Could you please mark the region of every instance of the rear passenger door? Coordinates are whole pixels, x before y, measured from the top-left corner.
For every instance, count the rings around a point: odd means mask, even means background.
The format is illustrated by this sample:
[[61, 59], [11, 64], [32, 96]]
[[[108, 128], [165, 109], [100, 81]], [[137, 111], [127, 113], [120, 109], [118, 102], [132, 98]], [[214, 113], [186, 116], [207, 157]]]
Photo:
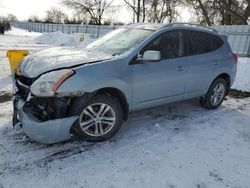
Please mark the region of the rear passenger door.
[[212, 41], [215, 37], [215, 36], [209, 33], [197, 31], [189, 30], [185, 30], [184, 33], [185, 42], [184, 43], [184, 50], [185, 58], [188, 68], [187, 83], [185, 91], [185, 98], [190, 98], [199, 96], [205, 94], [207, 89], [211, 83], [211, 81], [215, 78], [216, 70], [218, 66], [219, 61], [219, 55], [216, 53], [214, 53], [215, 49], [214, 45]]

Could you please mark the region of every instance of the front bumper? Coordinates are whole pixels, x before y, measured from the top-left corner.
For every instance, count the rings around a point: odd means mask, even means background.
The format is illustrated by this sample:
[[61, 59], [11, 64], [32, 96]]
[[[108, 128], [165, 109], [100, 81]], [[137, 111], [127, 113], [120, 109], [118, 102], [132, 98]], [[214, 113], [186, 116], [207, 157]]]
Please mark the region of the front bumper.
[[14, 102], [15, 107], [14, 107], [17, 112], [18, 116], [19, 114], [19, 119], [22, 125], [22, 128], [26, 135], [27, 135], [34, 140], [41, 143], [47, 144], [51, 144], [61, 142], [67, 140], [71, 138], [70, 131], [71, 127], [78, 117], [76, 116], [69, 117], [65, 118], [51, 120], [45, 121], [40, 121], [31, 116], [32, 113], [26, 107], [24, 110], [25, 102], [21, 99], [17, 100], [19, 101]]

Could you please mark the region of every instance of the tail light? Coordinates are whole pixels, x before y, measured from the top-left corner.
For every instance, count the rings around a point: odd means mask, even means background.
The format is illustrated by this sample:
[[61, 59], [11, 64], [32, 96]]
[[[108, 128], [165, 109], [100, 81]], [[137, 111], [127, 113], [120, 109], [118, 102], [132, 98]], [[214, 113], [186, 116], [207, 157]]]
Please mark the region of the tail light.
[[232, 57], [237, 64], [238, 62], [238, 55], [236, 53], [232, 53]]

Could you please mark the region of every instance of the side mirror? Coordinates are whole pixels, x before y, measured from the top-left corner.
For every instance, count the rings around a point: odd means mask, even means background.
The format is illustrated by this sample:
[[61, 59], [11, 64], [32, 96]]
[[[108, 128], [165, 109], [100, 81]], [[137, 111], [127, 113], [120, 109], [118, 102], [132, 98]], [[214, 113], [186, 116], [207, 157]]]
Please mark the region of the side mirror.
[[149, 61], [160, 61], [161, 59], [161, 55], [160, 51], [150, 50], [146, 51], [145, 51], [142, 57], [141, 59], [140, 57], [140, 60]]

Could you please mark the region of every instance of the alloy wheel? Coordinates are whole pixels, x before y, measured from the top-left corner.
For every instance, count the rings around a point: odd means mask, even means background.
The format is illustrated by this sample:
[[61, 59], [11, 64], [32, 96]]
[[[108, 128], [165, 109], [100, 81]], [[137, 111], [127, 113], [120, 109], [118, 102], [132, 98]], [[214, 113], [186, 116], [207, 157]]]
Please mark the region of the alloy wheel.
[[96, 103], [88, 106], [84, 109], [80, 115], [79, 120], [80, 127], [84, 133], [85, 133], [90, 136], [97, 137], [102, 136], [106, 134], [112, 129], [115, 124], [116, 120], [116, 116], [114, 111], [109, 105], [102, 103]]
[[225, 87], [222, 83], [218, 83], [214, 88], [212, 91], [211, 98], [211, 104], [215, 106], [219, 104], [223, 99], [225, 92]]

